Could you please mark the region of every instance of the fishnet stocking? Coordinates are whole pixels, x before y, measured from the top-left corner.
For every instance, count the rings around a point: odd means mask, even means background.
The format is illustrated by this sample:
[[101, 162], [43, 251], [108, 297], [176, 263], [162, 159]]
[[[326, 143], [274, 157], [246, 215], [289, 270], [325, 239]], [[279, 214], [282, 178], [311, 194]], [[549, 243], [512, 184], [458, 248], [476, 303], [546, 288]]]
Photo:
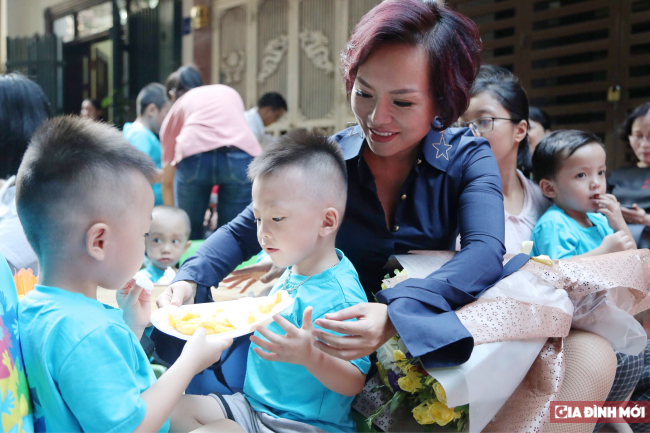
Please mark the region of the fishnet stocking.
[[[608, 342], [601, 337], [592, 333], [576, 330], [572, 330], [564, 340], [564, 348], [566, 363], [564, 380], [557, 401], [605, 401], [614, 380], [617, 363], [617, 359], [613, 350]], [[574, 424], [552, 423], [548, 422], [543, 433], [589, 433], [593, 431], [595, 423], [578, 423]]]

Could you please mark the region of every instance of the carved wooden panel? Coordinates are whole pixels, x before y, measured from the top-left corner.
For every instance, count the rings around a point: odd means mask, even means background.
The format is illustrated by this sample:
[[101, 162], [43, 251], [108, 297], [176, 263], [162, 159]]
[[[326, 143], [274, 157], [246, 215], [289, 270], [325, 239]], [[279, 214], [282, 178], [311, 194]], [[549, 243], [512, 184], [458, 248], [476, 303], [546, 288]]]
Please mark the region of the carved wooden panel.
[[243, 100], [246, 100], [246, 77], [248, 72], [246, 62], [246, 10], [245, 6], [237, 6], [224, 11], [220, 18], [220, 24], [219, 29], [220, 35], [219, 82], [231, 86], [239, 92]]
[[307, 119], [314, 119], [331, 118], [334, 104], [334, 80], [338, 78], [338, 60], [331, 43], [335, 33], [333, 1], [329, 0], [302, 0], [300, 4], [299, 41], [299, 102], [300, 113]]
[[267, 92], [278, 92], [287, 97], [287, 78], [288, 25], [287, 27], [288, 13], [287, 0], [264, 0], [259, 3], [258, 10], [258, 27], [257, 31], [258, 39], [258, 63], [256, 77], [258, 98]]

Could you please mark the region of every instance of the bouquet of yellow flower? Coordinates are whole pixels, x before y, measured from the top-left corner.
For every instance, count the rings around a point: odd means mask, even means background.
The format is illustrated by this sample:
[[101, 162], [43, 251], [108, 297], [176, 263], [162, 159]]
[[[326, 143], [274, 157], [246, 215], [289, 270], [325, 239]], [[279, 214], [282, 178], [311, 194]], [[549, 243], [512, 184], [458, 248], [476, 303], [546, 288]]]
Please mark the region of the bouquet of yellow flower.
[[427, 373], [420, 363], [419, 358], [411, 358], [401, 339], [397, 335], [377, 350], [377, 366], [382, 384], [374, 388], [374, 392], [385, 392], [391, 395], [387, 403], [381, 406], [366, 419], [368, 426], [387, 409], [392, 413], [399, 407], [406, 405], [411, 411], [415, 420], [421, 425], [436, 424], [442, 426], [448, 425], [462, 432], [468, 420], [469, 405], [452, 408], [448, 408], [445, 390], [439, 382]]
[[33, 290], [38, 280], [31, 269], [26, 269], [22, 268], [22, 269], [14, 274], [14, 280], [18, 295], [18, 299], [21, 300], [29, 291]]

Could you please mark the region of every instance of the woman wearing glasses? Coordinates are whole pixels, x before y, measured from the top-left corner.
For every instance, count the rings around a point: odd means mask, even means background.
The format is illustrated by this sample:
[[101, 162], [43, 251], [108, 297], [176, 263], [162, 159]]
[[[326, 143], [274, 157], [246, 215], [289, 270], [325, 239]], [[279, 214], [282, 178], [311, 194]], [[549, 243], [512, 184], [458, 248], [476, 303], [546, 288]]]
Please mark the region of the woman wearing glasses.
[[530, 172], [530, 155], [527, 135], [528, 129], [529, 106], [526, 93], [515, 76], [506, 69], [491, 65], [483, 65], [472, 89], [469, 108], [460, 118], [458, 125], [470, 127], [476, 135], [486, 138], [489, 142], [498, 164], [503, 187], [505, 215], [505, 243], [506, 253], [518, 254], [521, 242], [530, 240], [533, 229], [537, 220], [545, 211], [551, 203], [542, 193], [536, 183], [529, 179], [525, 173]]
[[650, 248], [650, 196], [650, 101], [637, 107], [630, 113], [621, 128], [621, 139], [630, 145], [637, 159], [636, 165], [614, 171], [608, 180], [608, 191], [614, 195], [621, 204], [622, 213], [632, 232], [639, 248]]

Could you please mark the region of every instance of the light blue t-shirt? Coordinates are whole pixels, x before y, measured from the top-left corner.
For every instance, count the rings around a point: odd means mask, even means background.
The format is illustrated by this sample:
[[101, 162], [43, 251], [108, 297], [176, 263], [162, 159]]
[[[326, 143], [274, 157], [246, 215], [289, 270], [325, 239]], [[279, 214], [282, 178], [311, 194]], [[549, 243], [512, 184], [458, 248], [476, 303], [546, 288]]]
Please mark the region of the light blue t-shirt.
[[136, 276], [145, 276], [154, 283], [157, 283], [164, 275], [165, 271], [158, 268], [152, 264], [149, 265], [137, 272]]
[[605, 236], [614, 233], [605, 216], [599, 213], [587, 213], [588, 219], [593, 223], [592, 227], [585, 228], [563, 211], [554, 203], [540, 218], [537, 222], [532, 233], [533, 249], [530, 255], [547, 255], [552, 259], [563, 259], [586, 253], [600, 246]]
[[[350, 416], [350, 409], [354, 397], [347, 397], [330, 390], [317, 380], [305, 367], [287, 363], [267, 361], [258, 356], [253, 350], [257, 346], [252, 342], [248, 353], [247, 368], [243, 391], [250, 404], [256, 411], [266, 413], [272, 416], [304, 422], [330, 432], [347, 432], [357, 430]], [[284, 310], [281, 315], [299, 329], [302, 325], [303, 312], [309, 306], [313, 307], [313, 320], [360, 303], [368, 302], [358, 278], [358, 274], [351, 263], [340, 250], [336, 250], [341, 260], [336, 266], [312, 277], [290, 294], [296, 299], [291, 309]], [[351, 361], [365, 375], [370, 367], [369, 357], [364, 357]], [[288, 291], [309, 277], [292, 274], [287, 284]], [[284, 282], [288, 274], [287, 270], [269, 294], [284, 288]], [[284, 335], [284, 331], [277, 323], [273, 322], [266, 328], [277, 334]], [[257, 331], [256, 337], [264, 339]]]
[[[137, 338], [123, 320], [121, 311], [79, 294], [52, 287], [37, 285], [35, 289], [27, 294], [20, 303], [18, 317], [19, 334], [36, 419], [43, 417], [46, 424], [36, 431], [59, 432], [87, 431], [118, 432], [132, 431], [143, 421], [146, 411], [146, 402], [140, 397], [157, 379]], [[169, 429], [169, 419], [159, 431], [166, 433]]]
[[[123, 135], [129, 142], [141, 151], [150, 156], [157, 169], [161, 168], [162, 153], [160, 141], [153, 132], [139, 123], [125, 123], [123, 129]], [[162, 192], [162, 187], [160, 183], [152, 185], [155, 198], [155, 205], [163, 205]]]

